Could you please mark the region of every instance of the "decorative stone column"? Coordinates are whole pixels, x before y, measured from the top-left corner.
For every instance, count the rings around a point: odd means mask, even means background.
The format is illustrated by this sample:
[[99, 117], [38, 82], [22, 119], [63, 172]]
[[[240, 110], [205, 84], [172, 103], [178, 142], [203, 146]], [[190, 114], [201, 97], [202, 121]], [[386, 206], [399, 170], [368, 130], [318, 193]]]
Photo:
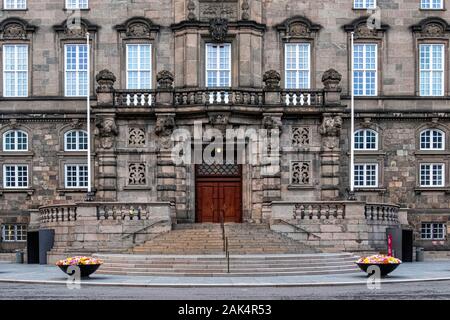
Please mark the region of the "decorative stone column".
[[118, 130], [115, 119], [114, 104], [114, 82], [117, 80], [113, 73], [105, 69], [96, 74], [96, 80], [98, 85], [97, 90], [97, 106], [94, 110], [95, 114], [96, 138], [95, 144], [96, 148], [95, 152], [97, 160], [98, 172], [96, 175], [97, 187], [97, 199], [103, 201], [117, 201], [117, 159], [115, 147]]
[[321, 200], [337, 200], [339, 195], [339, 177], [340, 155], [340, 133], [342, 125], [342, 117], [338, 114], [332, 114], [324, 113], [322, 123], [319, 130], [322, 137], [321, 164]]
[[176, 184], [176, 176], [175, 165], [172, 159], [172, 155], [173, 141], [171, 140], [171, 136], [175, 127], [175, 113], [161, 113], [156, 115], [157, 117], [155, 129], [154, 133], [157, 139], [157, 193], [158, 201], [166, 201], [175, 202]]
[[281, 77], [279, 73], [275, 70], [270, 70], [265, 72], [263, 76], [264, 88], [264, 96], [266, 105], [281, 105], [281, 92], [280, 85]]

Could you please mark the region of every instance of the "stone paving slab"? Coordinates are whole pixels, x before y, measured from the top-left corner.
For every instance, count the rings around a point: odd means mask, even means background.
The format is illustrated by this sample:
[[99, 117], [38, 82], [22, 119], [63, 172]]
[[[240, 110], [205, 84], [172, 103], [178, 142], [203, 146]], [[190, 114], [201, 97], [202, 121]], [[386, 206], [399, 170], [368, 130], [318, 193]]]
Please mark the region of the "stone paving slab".
[[[346, 274], [320, 275], [297, 276], [255, 277], [190, 277], [168, 276], [132, 276], [110, 275], [92, 275], [90, 279], [81, 281], [81, 285], [122, 286], [165, 287], [248, 287], [307, 286], [350, 285], [367, 284], [367, 276], [361, 272]], [[46, 284], [67, 284], [67, 278], [58, 267], [50, 265], [35, 265], [4, 263], [0, 263], [0, 282], [8, 282]], [[413, 263], [405, 263], [400, 266], [389, 276], [381, 280], [382, 283], [415, 282], [426, 281], [437, 281], [450, 280], [450, 260], [448, 261], [440, 261]]]

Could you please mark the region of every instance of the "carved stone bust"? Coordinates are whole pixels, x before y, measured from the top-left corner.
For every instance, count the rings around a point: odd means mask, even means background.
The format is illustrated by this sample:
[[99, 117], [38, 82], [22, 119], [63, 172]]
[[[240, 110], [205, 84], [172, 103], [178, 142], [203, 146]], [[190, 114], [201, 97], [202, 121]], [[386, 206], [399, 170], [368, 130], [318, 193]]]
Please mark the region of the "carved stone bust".
[[263, 80], [265, 84], [265, 88], [270, 89], [278, 89], [280, 86], [281, 77], [279, 73], [275, 70], [268, 70], [270, 71], [266, 71], [263, 76]]
[[159, 88], [164, 89], [172, 89], [173, 87], [174, 76], [173, 75], [170, 71], [167, 70], [163, 70], [159, 72], [158, 73], [156, 77], [156, 78], [158, 85]]

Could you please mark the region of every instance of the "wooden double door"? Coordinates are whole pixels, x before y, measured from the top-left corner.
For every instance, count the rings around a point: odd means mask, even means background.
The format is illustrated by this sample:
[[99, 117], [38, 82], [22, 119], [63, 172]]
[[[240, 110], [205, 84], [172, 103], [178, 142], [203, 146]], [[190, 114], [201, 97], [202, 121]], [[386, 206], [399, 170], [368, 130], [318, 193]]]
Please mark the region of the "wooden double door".
[[238, 223], [242, 221], [242, 190], [241, 177], [239, 173], [239, 176], [228, 176], [224, 175], [218, 176], [196, 176], [196, 220], [201, 223], [204, 222], [220, 223], [223, 216], [224, 222], [234, 222]]

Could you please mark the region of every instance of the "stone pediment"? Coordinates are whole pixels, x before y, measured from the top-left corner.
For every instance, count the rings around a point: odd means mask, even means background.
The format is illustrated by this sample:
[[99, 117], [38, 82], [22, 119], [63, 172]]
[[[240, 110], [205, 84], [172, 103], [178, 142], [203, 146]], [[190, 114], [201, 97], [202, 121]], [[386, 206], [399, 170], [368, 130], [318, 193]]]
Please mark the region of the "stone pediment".
[[122, 24], [116, 25], [115, 28], [119, 33], [123, 34], [123, 38], [146, 39], [154, 39], [157, 32], [159, 32], [160, 27], [152, 22], [150, 19], [143, 17], [134, 17], [129, 19]]
[[286, 20], [282, 23], [274, 27], [281, 33], [283, 37], [288, 38], [313, 38], [318, 31], [322, 28], [319, 24], [315, 24], [311, 22], [308, 18], [301, 16], [296, 16]]
[[29, 34], [35, 31], [37, 28], [26, 21], [22, 19], [18, 18], [10, 18], [3, 20], [0, 24], [0, 36], [2, 40], [29, 40]]
[[354, 32], [355, 39], [381, 39], [390, 27], [389, 25], [381, 23], [374, 23], [370, 19], [370, 17], [362, 17], [357, 19], [356, 19], [349, 24], [343, 26], [344, 31], [349, 32]]
[[450, 28], [449, 24], [445, 20], [438, 17], [432, 17], [421, 20], [422, 21], [415, 25], [411, 26], [411, 30], [419, 37], [426, 38], [439, 38], [448, 37], [450, 32]]
[[80, 39], [86, 37], [86, 32], [93, 33], [97, 32], [100, 27], [92, 23], [88, 20], [83, 18], [77, 18], [73, 19], [67, 19], [58, 25], [54, 25], [53, 28], [56, 32], [60, 33], [63, 38], [74, 39]]

